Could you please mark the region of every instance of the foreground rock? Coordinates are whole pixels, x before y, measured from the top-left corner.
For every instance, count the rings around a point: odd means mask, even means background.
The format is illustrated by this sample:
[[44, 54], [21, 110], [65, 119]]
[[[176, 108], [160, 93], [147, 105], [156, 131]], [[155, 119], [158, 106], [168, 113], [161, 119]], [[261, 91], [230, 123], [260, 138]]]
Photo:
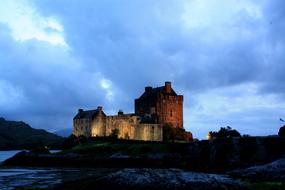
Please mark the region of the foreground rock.
[[283, 158], [268, 164], [259, 166], [256, 166], [245, 169], [236, 170], [228, 173], [229, 174], [234, 177], [248, 179], [254, 181], [277, 181], [284, 182], [285, 180], [285, 158]]
[[205, 190], [225, 190], [229, 189], [233, 190], [246, 189], [240, 182], [232, 179], [224, 175], [209, 174], [190, 172], [186, 172], [182, 170], [176, 169], [149, 169], [146, 168], [142, 169], [123, 169], [100, 178], [94, 179], [87, 181], [82, 181], [71, 184], [59, 187], [58, 189], [78, 189], [85, 190], [94, 188], [99, 189], [117, 189], [151, 189], [165, 189], [163, 190], [174, 189]]

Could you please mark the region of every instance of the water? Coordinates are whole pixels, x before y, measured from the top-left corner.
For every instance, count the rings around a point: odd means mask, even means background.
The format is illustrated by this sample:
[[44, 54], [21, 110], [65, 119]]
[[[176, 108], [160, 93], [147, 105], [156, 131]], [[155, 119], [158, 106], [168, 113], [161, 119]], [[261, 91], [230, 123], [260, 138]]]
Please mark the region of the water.
[[[22, 150], [11, 150], [9, 151], [0, 151], [0, 163], [13, 156]], [[55, 153], [60, 151], [62, 150], [50, 150], [51, 153]]]
[[[76, 171], [72, 169], [64, 169], [42, 168], [36, 168], [14, 167], [8, 167], [0, 166], [0, 189], [3, 190], [11, 190], [23, 187], [31, 187], [37, 189], [39, 189], [51, 187], [62, 182], [63, 176], [67, 176], [68, 178], [68, 175], [64, 175], [65, 173], [72, 172]], [[11, 151], [0, 151], [0, 163], [9, 158], [21, 151], [18, 150], [15, 150]], [[57, 152], [59, 151], [57, 150], [53, 150], [52, 153]]]
[[43, 189], [52, 188], [64, 183], [68, 183], [75, 180], [78, 181], [89, 178], [87, 179], [93, 178], [95, 179], [99, 177], [104, 176], [114, 171], [114, 169], [102, 168], [91, 169], [85, 168], [34, 168], [12, 167], [14, 168], [6, 167], [0, 167], [0, 190], [37, 189]]
[[[114, 171], [114, 169], [102, 168], [91, 169], [85, 168], [55, 168], [23, 167], [6, 167], [0, 165], [0, 190], [29, 189], [42, 189], [51, 188], [63, 183], [67, 183], [71, 181], [84, 179], [85, 178], [95, 177], [96, 178], [110, 173]], [[20, 151], [0, 151], [0, 162], [4, 162], [3, 161], [19, 152]], [[58, 150], [53, 150], [52, 153], [58, 152]]]
[[75, 175], [81, 176], [81, 169], [74, 169], [52, 168], [25, 168], [21, 167], [17, 168], [17, 167], [12, 168], [8, 167], [0, 167], [0, 190], [9, 190], [25, 188], [28, 189], [44, 189], [53, 187], [66, 181], [70, 181], [74, 179]]

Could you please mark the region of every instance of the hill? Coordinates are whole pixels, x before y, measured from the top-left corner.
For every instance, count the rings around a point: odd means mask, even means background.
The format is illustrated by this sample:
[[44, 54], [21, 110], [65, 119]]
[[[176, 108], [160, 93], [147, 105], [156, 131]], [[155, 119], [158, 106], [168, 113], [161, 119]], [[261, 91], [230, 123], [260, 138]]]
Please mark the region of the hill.
[[64, 128], [66, 129], [62, 129], [52, 132], [59, 136], [64, 137], [69, 137], [72, 133], [72, 128]]
[[31, 127], [27, 124], [21, 121], [20, 122], [16, 121], [10, 121], [3, 119], [5, 118], [0, 118], [0, 150], [23, 149], [31, 149], [43, 146], [47, 146], [51, 148], [52, 149], [60, 149], [63, 141], [63, 138], [52, 133], [50, 133], [42, 129], [35, 129]]

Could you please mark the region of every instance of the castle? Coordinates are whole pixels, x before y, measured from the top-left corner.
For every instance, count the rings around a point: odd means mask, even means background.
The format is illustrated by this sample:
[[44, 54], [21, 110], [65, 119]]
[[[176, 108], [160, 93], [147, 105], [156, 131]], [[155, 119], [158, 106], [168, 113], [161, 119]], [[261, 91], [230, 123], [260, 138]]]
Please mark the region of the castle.
[[101, 106], [99, 106], [94, 110], [87, 110], [79, 109], [73, 120], [73, 134], [76, 136], [96, 137], [110, 136], [116, 129], [118, 132], [118, 138], [126, 139], [150, 141], [163, 141], [163, 125], [167, 124], [173, 127], [183, 129], [183, 95], [177, 95], [171, 86], [171, 82], [165, 82], [164, 86], [153, 88], [149, 86], [145, 87], [144, 93], [137, 99], [135, 99], [135, 113], [125, 114], [120, 110], [117, 115], [107, 116], [104, 112]]

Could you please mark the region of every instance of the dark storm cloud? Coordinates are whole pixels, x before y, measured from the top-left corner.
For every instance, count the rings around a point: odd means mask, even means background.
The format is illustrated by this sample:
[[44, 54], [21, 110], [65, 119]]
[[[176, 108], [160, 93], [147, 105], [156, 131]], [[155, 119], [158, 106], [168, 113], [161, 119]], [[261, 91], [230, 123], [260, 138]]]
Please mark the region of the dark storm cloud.
[[[241, 38], [235, 39], [230, 43], [224, 43], [217, 39], [210, 43], [205, 43], [200, 39], [207, 35], [200, 31], [188, 33], [184, 31], [180, 17], [183, 11], [183, 4], [177, 5], [177, 2], [171, 1], [167, 4], [160, 1], [151, 4], [147, 1], [127, 1], [117, 2], [111, 1], [103, 2], [85, 1], [79, 4], [75, 1], [62, 1], [55, 3], [41, 1], [41, 7], [46, 14], [56, 14], [65, 26], [67, 42], [74, 48], [74, 53], [84, 58], [87, 63], [95, 59], [96, 63], [88, 65], [89, 69], [98, 69], [121, 88], [129, 92], [133, 92], [136, 86], [143, 86], [146, 84], [158, 84], [165, 80], [173, 80], [180, 85], [187, 87], [188, 90], [193, 90], [217, 87], [221, 85], [229, 85], [236, 84], [253, 79], [259, 70], [258, 60], [253, 48], [260, 42], [255, 38], [247, 40]], [[238, 22], [240, 30], [245, 29], [253, 30], [252, 26], [255, 22], [245, 14], [243, 17], [242, 24]], [[224, 32], [228, 28], [223, 28], [220, 32]]]
[[[209, 100], [213, 89], [221, 89], [222, 95], [228, 99], [242, 96], [246, 99], [250, 96], [262, 94], [284, 94], [285, 88], [283, 83], [284, 79], [284, 36], [281, 31], [285, 30], [283, 5], [282, 1], [269, 2], [265, 1], [255, 6], [254, 1], [242, 1], [238, 3], [231, 1], [224, 1], [229, 10], [222, 10], [218, 5], [209, 11], [197, 6], [198, 14], [192, 13], [187, 4], [192, 1], [140, 1], [95, 1], [91, 0], [81, 1], [62, 0], [58, 1], [43, 0], [33, 2], [29, 5], [34, 7], [42, 17], [54, 17], [62, 26], [64, 39], [69, 48], [67, 49], [34, 39], [19, 43], [11, 38], [9, 26], [1, 25], [0, 51], [1, 63], [0, 85], [12, 94], [17, 91], [19, 95], [9, 99], [13, 103], [0, 108], [0, 113], [6, 117], [24, 119], [29, 116], [29, 121], [37, 127], [53, 129], [71, 124], [71, 118], [78, 107], [92, 108], [102, 104], [110, 113], [120, 108], [126, 111], [133, 111], [133, 99], [140, 95], [146, 85], [158, 86], [167, 80], [173, 81], [175, 89], [180, 93], [185, 95], [185, 108], [199, 112], [199, 108], [207, 98], [198, 98], [209, 92]], [[220, 120], [229, 121], [240, 117], [240, 123], [234, 121], [235, 125], [245, 125], [242, 119], [248, 112], [255, 113], [254, 108], [245, 111], [221, 116]], [[240, 91], [245, 92], [249, 88], [246, 84], [256, 84], [256, 90], [247, 96], [235, 91], [230, 94], [222, 89], [242, 85]], [[202, 117], [211, 117], [212, 111], [196, 116], [197, 123], [209, 125]], [[191, 116], [185, 115], [186, 124], [193, 123]], [[217, 18], [213, 18], [212, 12], [216, 13]], [[267, 114], [259, 110], [260, 115]], [[260, 7], [261, 17], [258, 11]]]
[[265, 50], [263, 55], [259, 55], [263, 58], [267, 65], [264, 74], [264, 81], [263, 85], [262, 92], [267, 93], [280, 93], [284, 99], [285, 97], [285, 84], [281, 81], [285, 81], [285, 77], [284, 73], [285, 69], [285, 36], [282, 34], [285, 30], [285, 1], [271, 1], [266, 5], [268, 5], [264, 10], [265, 17], [266, 33], [264, 37], [266, 41], [266, 45]]
[[[171, 68], [167, 59], [161, 51], [160, 44], [164, 42], [171, 34], [176, 36], [175, 31], [169, 31], [165, 23], [165, 19], [174, 15], [169, 7], [170, 6], [177, 12], [174, 2], [168, 2], [171, 4], [163, 5], [162, 1], [158, 2], [144, 1], [137, 2], [131, 1], [111, 1], [103, 2], [85, 1], [79, 4], [78, 2], [62, 1], [59, 4], [47, 2], [40, 6], [48, 14], [56, 14], [65, 26], [66, 36], [67, 41], [74, 49], [74, 53], [79, 56], [84, 58], [87, 64], [91, 60], [96, 60], [96, 63], [88, 65], [89, 69], [94, 70], [99, 70], [120, 87], [132, 92], [135, 85], [143, 86], [147, 83], [151, 83], [156, 84], [160, 83], [162, 78], [166, 80], [170, 76]], [[161, 17], [167, 17], [162, 19]]]
[[46, 128], [67, 127], [63, 125], [70, 125], [70, 121], [61, 126], [58, 126], [62, 120], [69, 120], [79, 107], [88, 107], [90, 102], [94, 102], [104, 105], [104, 98], [105, 94], [100, 86], [98, 74], [90, 72], [81, 67], [79, 60], [75, 60], [66, 52], [59, 48], [53, 47], [45, 43], [33, 40], [20, 44], [16, 42], [8, 35], [9, 31], [6, 26], [1, 25], [1, 37], [0, 35], [1, 50], [0, 54], [1, 60], [0, 68], [1, 72], [0, 80], [1, 93], [6, 97], [1, 97], [3, 101], [8, 101], [9, 105], [4, 102], [5, 106], [1, 106], [1, 115], [10, 118], [22, 119], [30, 122], [38, 127]]

